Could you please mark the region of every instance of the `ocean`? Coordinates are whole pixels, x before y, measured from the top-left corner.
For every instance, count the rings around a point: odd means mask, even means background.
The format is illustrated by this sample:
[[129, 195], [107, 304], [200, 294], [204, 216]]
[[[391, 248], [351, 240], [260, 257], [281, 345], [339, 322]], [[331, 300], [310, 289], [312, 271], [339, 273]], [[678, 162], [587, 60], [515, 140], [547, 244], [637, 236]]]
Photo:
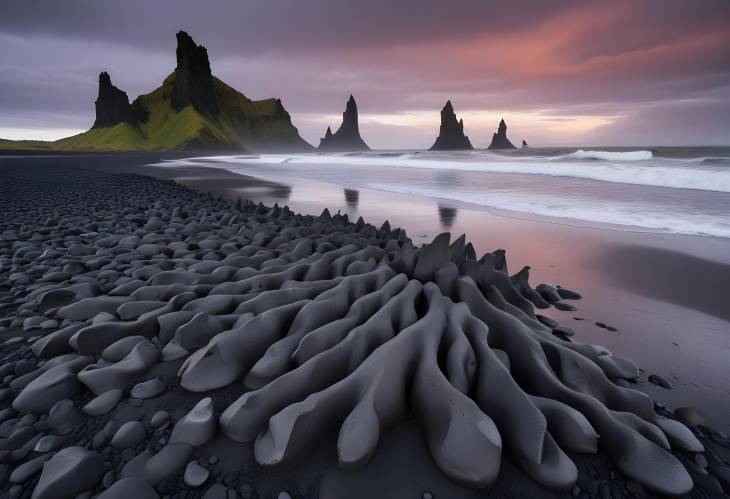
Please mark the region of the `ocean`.
[[730, 238], [730, 148], [724, 147], [658, 148], [563, 148], [521, 149], [497, 152], [484, 150], [444, 152], [407, 151], [375, 151], [360, 153], [323, 154], [273, 154], [217, 156], [169, 161], [166, 166], [200, 166], [220, 168], [277, 182], [287, 183], [296, 178], [313, 180], [355, 189], [369, 189], [434, 198], [445, 206], [471, 205], [499, 214], [528, 219], [544, 219], [570, 225], [719, 237]]

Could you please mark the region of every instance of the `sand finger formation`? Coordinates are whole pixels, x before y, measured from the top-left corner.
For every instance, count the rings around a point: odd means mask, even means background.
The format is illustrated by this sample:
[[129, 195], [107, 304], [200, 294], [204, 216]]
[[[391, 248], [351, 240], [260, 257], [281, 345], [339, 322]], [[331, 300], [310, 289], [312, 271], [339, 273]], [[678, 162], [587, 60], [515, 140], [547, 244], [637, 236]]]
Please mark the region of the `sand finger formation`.
[[334, 437], [337, 464], [344, 469], [367, 467], [385, 430], [407, 418], [415, 419], [435, 465], [453, 482], [476, 489], [488, 487], [498, 478], [504, 458], [547, 489], [571, 491], [579, 474], [571, 454], [604, 453], [624, 476], [656, 494], [680, 495], [693, 489], [693, 480], [675, 453], [703, 453], [703, 444], [683, 424], [656, 414], [651, 398], [626, 384], [640, 375], [637, 365], [598, 346], [574, 342], [572, 331], [535, 312], [553, 305], [567, 309], [578, 293], [550, 285], [530, 286], [528, 268], [510, 276], [503, 250], [478, 256], [464, 237], [453, 240], [447, 232], [416, 249], [404, 231], [324, 212], [320, 217], [293, 214], [288, 208], [212, 198], [178, 185], [141, 176], [90, 173], [68, 179], [60, 172], [47, 172], [44, 182], [34, 183], [18, 172], [6, 177], [6, 188], [16, 192], [3, 200], [0, 245], [0, 309], [4, 342], [0, 348], [0, 465], [7, 478], [2, 490], [36, 499], [73, 497], [90, 490], [104, 498], [152, 498], [191, 489], [217, 498], [233, 487], [212, 477], [198, 451], [215, 438], [233, 444], [248, 443], [256, 463], [267, 468], [305, 459], [309, 449]]

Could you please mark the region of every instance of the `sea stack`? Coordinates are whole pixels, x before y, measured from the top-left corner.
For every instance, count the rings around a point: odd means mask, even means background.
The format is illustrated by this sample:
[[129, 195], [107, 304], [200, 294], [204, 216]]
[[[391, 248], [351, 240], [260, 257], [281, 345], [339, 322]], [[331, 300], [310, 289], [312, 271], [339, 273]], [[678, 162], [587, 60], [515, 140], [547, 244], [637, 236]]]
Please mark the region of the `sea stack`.
[[172, 107], [178, 112], [191, 104], [200, 113], [209, 116], [216, 116], [219, 110], [213, 84], [213, 80], [207, 51], [204, 46], [196, 44], [192, 38], [184, 31], [179, 31], [177, 35], [177, 48], [176, 52], [177, 64], [174, 83], [171, 98]]
[[492, 135], [493, 137], [488, 149], [515, 149], [515, 146], [511, 143], [507, 137], [507, 126], [503, 118], [499, 124], [498, 131]]
[[340, 152], [363, 151], [370, 150], [369, 146], [362, 139], [359, 132], [358, 114], [357, 107], [354, 97], [350, 94], [343, 116], [342, 124], [334, 134], [329, 126], [324, 136], [320, 141], [318, 150], [328, 152]]
[[463, 128], [463, 120], [457, 120], [452, 104], [449, 99], [441, 111], [441, 116], [440, 133], [430, 150], [455, 150], [474, 149], [468, 137], [464, 135]]
[[136, 126], [137, 122], [132, 107], [129, 102], [127, 94], [123, 91], [112, 84], [110, 76], [107, 72], [102, 72], [99, 76], [99, 88], [98, 97], [95, 102], [96, 114], [96, 118], [92, 128], [98, 128], [111, 127], [121, 123], [126, 123], [132, 126]]
[[528, 144], [527, 144], [526, 140], [523, 139], [522, 142], [522, 148], [524, 149], [528, 148]]

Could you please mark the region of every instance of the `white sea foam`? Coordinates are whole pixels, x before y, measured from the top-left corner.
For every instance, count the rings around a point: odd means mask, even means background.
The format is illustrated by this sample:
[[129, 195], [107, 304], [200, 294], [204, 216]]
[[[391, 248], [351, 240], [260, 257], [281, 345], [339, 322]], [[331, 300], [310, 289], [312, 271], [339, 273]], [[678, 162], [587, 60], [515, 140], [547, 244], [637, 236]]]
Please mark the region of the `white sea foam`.
[[[675, 160], [667, 161], [656, 157], [649, 165], [645, 160], [635, 161], [559, 161], [554, 158], [507, 156], [479, 152], [458, 155], [440, 154], [402, 154], [398, 156], [385, 157], [372, 155], [318, 154], [271, 154], [239, 156], [220, 156], [187, 160], [187, 164], [195, 164], [222, 167], [240, 172], [248, 165], [284, 165], [291, 167], [310, 165], [321, 167], [362, 167], [405, 168], [533, 175], [573, 178], [606, 182], [679, 189], [690, 189], [721, 192], [730, 192], [730, 169], [723, 168], [705, 167], [692, 161], [679, 162]], [[634, 151], [626, 154], [642, 153], [651, 151]]]
[[722, 237], [726, 238], [730, 237], [730, 220], [704, 214], [686, 213], [670, 213], [639, 201], [630, 201], [618, 203], [607, 203], [603, 201], [588, 201], [584, 199], [579, 200], [568, 197], [534, 195], [511, 191], [475, 193], [443, 189], [431, 189], [426, 187], [394, 185], [383, 183], [371, 183], [367, 186], [372, 189], [470, 203], [502, 211], [536, 215], [569, 221], [574, 220], [585, 222], [638, 228], [655, 232], [666, 232], [680, 234]]
[[[166, 166], [180, 165], [216, 167], [286, 183], [293, 177], [308, 178], [358, 188], [364, 188], [466, 202], [505, 212], [557, 218], [568, 223], [577, 220], [590, 224], [606, 224], [636, 227], [651, 231], [722, 237], [730, 237], [730, 215], [723, 214], [721, 206], [730, 206], [727, 196], [702, 191], [730, 192], [730, 167], [705, 165], [702, 158], [653, 157], [646, 160], [589, 160], [572, 157], [540, 156], [505, 155], [482, 151], [419, 153], [408, 152], [381, 154], [368, 153], [348, 154], [280, 154], [221, 156], [169, 161]], [[436, 179], [443, 175], [410, 175], [404, 168], [434, 171], [470, 172], [470, 185], [446, 184]], [[566, 185], [555, 177], [564, 177], [610, 183], [598, 189], [589, 182]], [[493, 174], [532, 175], [543, 177], [519, 181], [508, 177], [489, 177]], [[665, 189], [661, 191], [649, 190], [639, 187], [623, 188], [620, 184]], [[607, 151], [582, 151], [594, 155]], [[666, 189], [683, 189], [675, 193]]]
[[650, 150], [627, 151], [623, 152], [607, 151], [583, 150], [581, 149], [564, 157], [580, 159], [594, 159], [610, 161], [639, 161], [648, 160], [653, 158], [653, 154]]

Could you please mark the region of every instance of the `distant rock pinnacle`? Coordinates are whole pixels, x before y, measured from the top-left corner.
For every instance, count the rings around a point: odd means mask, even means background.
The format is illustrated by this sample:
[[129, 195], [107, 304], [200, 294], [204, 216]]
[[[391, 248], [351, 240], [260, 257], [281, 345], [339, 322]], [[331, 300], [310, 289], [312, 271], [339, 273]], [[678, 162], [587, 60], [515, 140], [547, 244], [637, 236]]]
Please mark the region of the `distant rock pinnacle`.
[[488, 149], [513, 149], [516, 147], [507, 139], [507, 126], [503, 118], [499, 124], [498, 131], [492, 135], [493, 137]]
[[452, 104], [449, 99], [441, 111], [441, 122], [439, 135], [430, 150], [448, 150], [473, 149], [468, 137], [464, 135], [463, 128], [463, 120], [457, 120]]
[[97, 100], [95, 101], [96, 113], [96, 118], [92, 128], [98, 128], [115, 126], [120, 123], [126, 123], [132, 126], [136, 126], [137, 122], [132, 107], [129, 102], [127, 94], [112, 84], [109, 74], [103, 71], [99, 76], [99, 91]]
[[357, 106], [354, 97], [350, 94], [343, 116], [342, 124], [337, 131], [333, 134], [329, 126], [325, 135], [321, 140], [318, 150], [325, 151], [361, 151], [370, 149], [361, 137], [359, 132], [358, 113]]
[[172, 107], [178, 112], [191, 104], [198, 112], [208, 116], [217, 116], [219, 109], [214, 90], [212, 77], [207, 50], [201, 45], [196, 45], [193, 39], [184, 31], [179, 31], [177, 35], [177, 62], [176, 75], [171, 98]]
[[529, 147], [526, 141], [526, 140], [523, 139], [522, 142], [522, 148], [524, 149]]

